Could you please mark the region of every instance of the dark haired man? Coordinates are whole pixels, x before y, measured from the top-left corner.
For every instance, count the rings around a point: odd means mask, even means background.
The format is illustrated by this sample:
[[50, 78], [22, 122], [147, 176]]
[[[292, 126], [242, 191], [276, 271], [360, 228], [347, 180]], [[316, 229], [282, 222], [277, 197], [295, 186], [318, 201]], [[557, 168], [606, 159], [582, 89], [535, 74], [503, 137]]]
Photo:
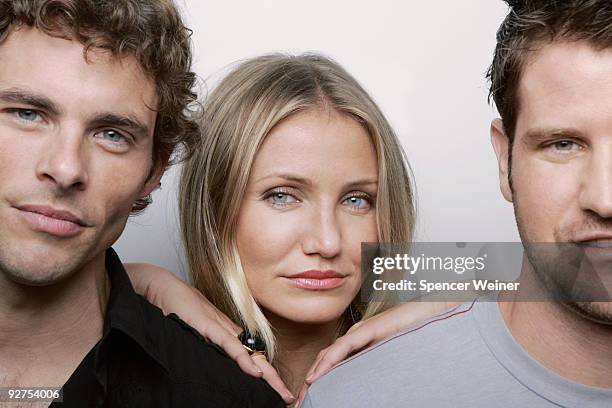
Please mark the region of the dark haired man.
[[491, 139], [498, 159], [501, 188], [504, 197], [514, 205], [518, 228], [526, 253], [520, 278], [521, 288], [517, 293], [501, 293], [455, 309], [348, 360], [312, 386], [303, 406], [308, 408], [321, 407], [612, 407], [612, 183], [612, 3], [608, 0], [528, 0], [510, 2], [513, 7], [499, 30], [497, 48], [490, 72], [491, 92], [502, 118], [491, 123]]
[[263, 381], [246, 376], [224, 354], [198, 337], [193, 330], [176, 317], [164, 317], [160, 311], [136, 295], [118, 258], [110, 246], [119, 237], [131, 212], [145, 208], [148, 195], [155, 189], [175, 147], [181, 143], [188, 149], [199, 129], [185, 111], [196, 96], [190, 91], [195, 77], [190, 71], [189, 34], [171, 0], [94, 1], [90, 0], [0, 0], [0, 212], [0, 403], [25, 403], [53, 399], [53, 388], [64, 388], [54, 405], [69, 407], [187, 407], [194, 406], [229, 407], [284, 407], [281, 398]]

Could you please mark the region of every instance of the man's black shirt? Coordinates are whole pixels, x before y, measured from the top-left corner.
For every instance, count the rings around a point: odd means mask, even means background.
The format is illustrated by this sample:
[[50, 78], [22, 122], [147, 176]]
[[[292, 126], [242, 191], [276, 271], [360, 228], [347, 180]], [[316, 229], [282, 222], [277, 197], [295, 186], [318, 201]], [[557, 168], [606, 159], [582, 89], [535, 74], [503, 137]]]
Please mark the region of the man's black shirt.
[[286, 407], [279, 395], [265, 382], [248, 376], [216, 346], [206, 341], [189, 326], [174, 315], [165, 317], [160, 310], [136, 294], [116, 253], [110, 248], [106, 254], [106, 267], [111, 285], [111, 289], [104, 322], [103, 337], [87, 355], [63, 387], [63, 402], [55, 402], [50, 406], [56, 408], [79, 407], [148, 407], [234, 407], [239, 408], [256, 407], [275, 408]]

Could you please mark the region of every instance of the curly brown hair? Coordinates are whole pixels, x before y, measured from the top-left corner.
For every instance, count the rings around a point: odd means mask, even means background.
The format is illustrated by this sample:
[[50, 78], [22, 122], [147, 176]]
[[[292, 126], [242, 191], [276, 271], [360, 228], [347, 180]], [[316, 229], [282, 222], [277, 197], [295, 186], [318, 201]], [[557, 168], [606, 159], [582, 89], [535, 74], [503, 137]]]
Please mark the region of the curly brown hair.
[[511, 9], [497, 32], [497, 42], [492, 63], [487, 73], [487, 78], [491, 81], [489, 100], [493, 99], [503, 121], [504, 130], [512, 145], [517, 120], [520, 109], [519, 84], [527, 59], [542, 46], [557, 41], [586, 41], [596, 49], [604, 50], [612, 46], [612, 1], [608, 0], [506, 0]]
[[[0, 0], [0, 43], [5, 40], [13, 28], [23, 25], [34, 27], [51, 36], [74, 40], [83, 43], [85, 58], [89, 49], [105, 49], [118, 58], [131, 57], [136, 59], [143, 70], [156, 84], [158, 98], [157, 119], [154, 134], [153, 160], [154, 166], [167, 163], [180, 145], [181, 156], [188, 156], [192, 146], [199, 139], [200, 131], [194, 112], [197, 108], [197, 95], [193, 90], [197, 77], [191, 70], [191, 31], [184, 25], [180, 14], [172, 0]], [[150, 197], [136, 202], [133, 207], [133, 212], [142, 211], [150, 202]]]

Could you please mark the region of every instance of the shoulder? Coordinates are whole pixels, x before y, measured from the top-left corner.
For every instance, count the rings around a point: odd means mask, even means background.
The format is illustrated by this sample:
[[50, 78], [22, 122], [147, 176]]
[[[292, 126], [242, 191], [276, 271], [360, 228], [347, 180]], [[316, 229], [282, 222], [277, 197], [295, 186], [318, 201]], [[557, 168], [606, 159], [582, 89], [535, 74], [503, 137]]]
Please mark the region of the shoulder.
[[164, 316], [161, 310], [139, 296], [142, 307], [144, 320], [152, 350], [167, 369], [170, 380], [175, 384], [180, 384], [181, 392], [186, 392], [185, 387], [197, 388], [199, 392], [204, 389], [231, 396], [232, 401], [240, 401], [243, 407], [283, 407], [282, 398], [264, 381], [250, 376], [242, 372], [235, 362], [228, 357], [219, 347], [208, 341], [190, 326], [174, 314]]
[[466, 303], [438, 315], [426, 321], [413, 326], [396, 335], [361, 352], [341, 363], [310, 387], [308, 402], [313, 406], [329, 406], [330, 399], [352, 397], [377, 404], [391, 403], [383, 399], [404, 394], [413, 387], [420, 388], [436, 384], [440, 386], [446, 382], [444, 377], [448, 374], [448, 384], [452, 385], [456, 371], [454, 366], [473, 363], [473, 352], [481, 352], [484, 348], [476, 326], [471, 315], [473, 303]]
[[339, 364], [335, 369], [339, 368], [345, 365], [355, 364], [372, 359], [394, 359], [398, 353], [410, 358], [410, 351], [417, 348], [423, 352], [427, 350], [437, 350], [442, 344], [454, 342], [456, 337], [463, 337], [468, 333], [475, 333], [475, 325], [471, 316], [474, 302], [459, 305], [422, 322], [414, 324], [401, 332], [361, 352]]

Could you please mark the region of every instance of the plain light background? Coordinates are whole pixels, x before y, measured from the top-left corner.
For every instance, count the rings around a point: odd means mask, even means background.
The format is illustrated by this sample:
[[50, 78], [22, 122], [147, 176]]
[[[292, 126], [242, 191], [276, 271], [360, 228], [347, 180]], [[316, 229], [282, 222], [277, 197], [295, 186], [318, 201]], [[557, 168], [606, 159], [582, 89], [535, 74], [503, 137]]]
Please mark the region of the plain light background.
[[[491, 61], [495, 44], [495, 33], [508, 8], [501, 0], [376, 1], [316, 0], [305, 2], [273, 0], [256, 1], [236, 0], [230, 2], [191, 0], [178, 0], [184, 16], [193, 33], [196, 72], [202, 77], [204, 95], [236, 61], [266, 53], [278, 51], [297, 53], [316, 51], [331, 57], [343, 65], [372, 95], [395, 128], [410, 161], [416, 182], [418, 198], [418, 223], [416, 239], [420, 241], [467, 241], [490, 242], [519, 241], [511, 205], [504, 201], [499, 190], [496, 161], [489, 140], [489, 126], [497, 111], [487, 104], [486, 70]], [[160, 265], [185, 277], [185, 265], [180, 238], [176, 200], [179, 168], [173, 168], [162, 179], [162, 189], [153, 194], [154, 202], [142, 215], [130, 218], [126, 230], [115, 246], [124, 262], [146, 262]]]

